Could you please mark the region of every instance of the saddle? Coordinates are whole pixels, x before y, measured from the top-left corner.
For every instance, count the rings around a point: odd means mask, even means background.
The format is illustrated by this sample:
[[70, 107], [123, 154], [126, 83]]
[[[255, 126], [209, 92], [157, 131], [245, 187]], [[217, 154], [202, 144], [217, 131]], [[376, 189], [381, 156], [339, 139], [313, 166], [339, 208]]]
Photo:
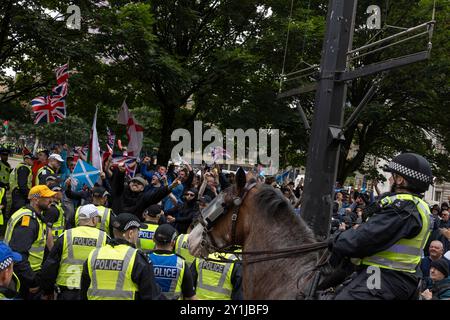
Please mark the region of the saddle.
[[338, 292], [353, 279], [352, 276], [354, 273], [354, 266], [349, 259], [343, 259], [338, 265], [334, 266], [329, 261], [315, 270], [308, 280], [309, 280], [304, 290], [299, 292], [297, 296], [297, 300], [333, 300], [337, 292]]

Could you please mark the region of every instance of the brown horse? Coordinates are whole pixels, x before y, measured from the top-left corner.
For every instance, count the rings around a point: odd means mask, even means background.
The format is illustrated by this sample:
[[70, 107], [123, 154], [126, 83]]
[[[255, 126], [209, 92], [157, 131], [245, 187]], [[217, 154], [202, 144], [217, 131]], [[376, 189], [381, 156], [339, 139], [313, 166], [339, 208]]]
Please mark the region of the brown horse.
[[[234, 185], [223, 192], [202, 212], [202, 223], [197, 225], [189, 236], [189, 251], [196, 256], [204, 256], [220, 248], [225, 248], [231, 245], [241, 245], [244, 252], [257, 251], [274, 251], [304, 245], [317, 243], [313, 233], [302, 219], [294, 213], [293, 209], [279, 190], [264, 184], [254, 184], [254, 180], [247, 181], [243, 170], [239, 169], [236, 176], [236, 181]], [[252, 263], [253, 256], [243, 254], [243, 294], [245, 299], [294, 299], [299, 298], [299, 293], [304, 293], [309, 283], [308, 276], [315, 267], [318, 261], [320, 252], [316, 250], [307, 253], [267, 260], [272, 254], [265, 254], [257, 256], [258, 260], [265, 260]]]

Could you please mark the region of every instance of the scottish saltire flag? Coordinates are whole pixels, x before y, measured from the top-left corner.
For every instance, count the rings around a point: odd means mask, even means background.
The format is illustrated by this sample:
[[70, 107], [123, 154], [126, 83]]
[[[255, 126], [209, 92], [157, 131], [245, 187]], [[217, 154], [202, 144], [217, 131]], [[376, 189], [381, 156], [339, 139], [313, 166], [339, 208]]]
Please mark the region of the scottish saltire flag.
[[112, 158], [112, 165], [118, 165], [122, 164], [125, 166], [126, 170], [126, 174], [130, 177], [134, 177], [137, 167], [136, 160], [138, 159], [135, 157], [117, 155], [113, 155]]
[[288, 170], [284, 172], [283, 173], [276, 176], [276, 182], [281, 185], [282, 183], [283, 185], [284, 180], [289, 176], [290, 170]]
[[68, 68], [68, 64], [64, 64], [56, 69], [55, 70], [56, 77], [58, 85], [62, 83], [67, 81], [69, 76]]
[[73, 179], [77, 180], [77, 186], [76, 191], [82, 190], [85, 185], [90, 188], [94, 187], [94, 184], [99, 180], [100, 176], [100, 171], [88, 163], [82, 160], [78, 160], [71, 176]]

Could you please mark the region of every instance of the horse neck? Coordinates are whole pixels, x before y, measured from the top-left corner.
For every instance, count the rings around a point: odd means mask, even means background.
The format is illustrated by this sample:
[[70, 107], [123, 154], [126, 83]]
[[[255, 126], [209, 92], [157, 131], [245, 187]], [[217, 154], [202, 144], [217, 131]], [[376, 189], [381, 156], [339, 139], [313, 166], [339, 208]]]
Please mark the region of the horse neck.
[[[299, 290], [297, 286], [298, 279], [314, 266], [317, 261], [317, 252], [306, 253], [292, 258], [284, 258], [269, 260], [262, 262], [247, 264], [246, 261], [257, 258], [271, 257], [271, 255], [244, 255], [243, 260], [243, 290], [245, 299], [295, 299]], [[244, 244], [244, 251], [258, 251], [277, 250], [294, 247], [303, 244], [314, 242], [311, 231], [297, 220], [293, 219], [291, 224], [286, 225], [286, 221], [277, 221], [270, 223], [262, 217], [258, 217], [251, 224], [248, 235]]]

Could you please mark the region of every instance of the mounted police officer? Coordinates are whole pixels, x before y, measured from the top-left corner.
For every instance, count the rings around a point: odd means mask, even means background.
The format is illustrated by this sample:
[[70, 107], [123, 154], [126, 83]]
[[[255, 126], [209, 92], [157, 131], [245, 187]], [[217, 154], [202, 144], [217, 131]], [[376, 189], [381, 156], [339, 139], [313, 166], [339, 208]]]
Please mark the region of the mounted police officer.
[[12, 193], [11, 214], [27, 204], [28, 204], [28, 193], [32, 186], [32, 167], [34, 163], [33, 157], [30, 153], [23, 156], [23, 162], [17, 165], [15, 169], [13, 169], [10, 175], [10, 188]]
[[331, 243], [333, 255], [331, 259], [337, 261], [344, 257], [352, 258], [352, 262], [359, 265], [356, 274], [337, 293], [335, 299], [356, 300], [374, 300], [415, 299], [419, 281], [419, 275], [417, 271], [425, 244], [430, 234], [431, 222], [431, 215], [428, 205], [423, 201], [421, 196], [429, 187], [433, 180], [431, 168], [427, 160], [419, 155], [411, 153], [404, 153], [394, 158], [384, 170], [392, 173], [391, 184], [391, 192], [380, 196], [380, 200], [375, 203], [376, 208], [368, 219], [356, 229], [349, 229], [342, 232], [338, 232]]

